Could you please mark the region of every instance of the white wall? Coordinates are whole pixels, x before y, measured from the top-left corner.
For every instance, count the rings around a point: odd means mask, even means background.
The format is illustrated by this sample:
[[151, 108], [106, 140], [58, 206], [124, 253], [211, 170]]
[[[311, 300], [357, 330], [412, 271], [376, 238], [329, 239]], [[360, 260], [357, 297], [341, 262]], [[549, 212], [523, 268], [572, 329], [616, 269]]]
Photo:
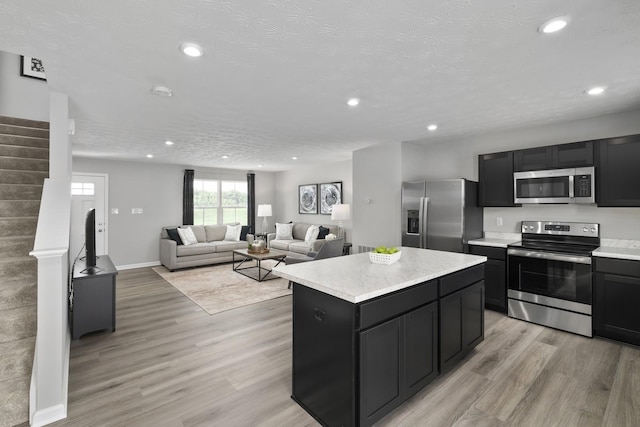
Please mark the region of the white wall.
[[[342, 196], [344, 204], [352, 204], [353, 193], [352, 165], [350, 160], [333, 163], [328, 163], [311, 167], [298, 168], [277, 173], [275, 181], [275, 199], [262, 202], [272, 204], [274, 217], [269, 218], [269, 227], [272, 228], [276, 222], [303, 222], [315, 224], [337, 224], [337, 222], [331, 222], [330, 215], [312, 214], [299, 214], [298, 201], [298, 185], [342, 182]], [[352, 241], [352, 226], [353, 220], [343, 222], [345, 230], [347, 241]], [[257, 227], [260, 229], [260, 222]]]
[[[451, 140], [429, 145], [423, 145], [407, 143], [403, 144], [403, 180], [461, 178], [478, 180], [478, 155], [500, 151], [581, 141], [640, 133], [640, 110], [630, 112], [609, 115], [546, 126], [480, 135], [458, 140]], [[601, 224], [601, 237], [609, 238], [640, 240], [640, 208], [600, 208], [593, 206], [561, 205], [535, 205], [529, 206], [506, 208], [484, 208], [484, 230], [499, 232], [519, 232], [518, 225], [521, 220], [558, 220], [596, 222]], [[503, 226], [496, 226], [498, 216], [503, 218]]]
[[358, 245], [369, 246], [397, 246], [401, 244], [400, 227], [400, 197], [402, 177], [402, 143], [391, 143], [377, 145], [356, 151], [353, 155], [353, 177], [354, 199], [352, 211], [354, 226], [353, 233], [354, 253], [358, 252]]
[[20, 76], [20, 59], [19, 55], [6, 52], [0, 50], [0, 115], [49, 122], [49, 89], [46, 81]]
[[[157, 264], [159, 260], [159, 238], [161, 227], [182, 224], [182, 190], [184, 169], [192, 168], [183, 166], [73, 157], [73, 172], [104, 173], [109, 174], [108, 216], [109, 214], [109, 255], [116, 266], [122, 268]], [[256, 174], [256, 193], [257, 203], [274, 199], [273, 193], [274, 173], [257, 173]], [[235, 179], [246, 180], [246, 172], [198, 168], [194, 168], [196, 177], [205, 178]], [[131, 215], [131, 208], [143, 208], [143, 214]], [[113, 208], [120, 210], [118, 215], [110, 214]]]

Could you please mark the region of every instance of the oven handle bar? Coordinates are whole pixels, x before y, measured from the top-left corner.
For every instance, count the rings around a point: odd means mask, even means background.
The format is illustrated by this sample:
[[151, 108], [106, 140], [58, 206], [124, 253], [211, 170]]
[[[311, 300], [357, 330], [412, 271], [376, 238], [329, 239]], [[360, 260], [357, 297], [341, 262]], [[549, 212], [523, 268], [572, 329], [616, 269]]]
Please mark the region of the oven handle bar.
[[535, 258], [576, 263], [581, 264], [592, 264], [591, 257], [587, 256], [570, 255], [557, 253], [536, 251], [532, 250], [528, 250], [512, 248], [508, 248], [507, 255], [523, 256], [521, 257]]

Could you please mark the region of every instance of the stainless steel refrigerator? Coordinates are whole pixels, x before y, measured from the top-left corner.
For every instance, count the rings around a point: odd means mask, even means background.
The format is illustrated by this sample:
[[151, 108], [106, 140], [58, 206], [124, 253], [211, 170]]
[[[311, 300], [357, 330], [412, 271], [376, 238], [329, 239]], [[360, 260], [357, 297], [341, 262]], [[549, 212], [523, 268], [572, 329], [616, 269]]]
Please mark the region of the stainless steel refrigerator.
[[403, 182], [402, 187], [402, 245], [406, 246], [456, 252], [464, 253], [468, 240], [483, 237], [483, 209], [478, 206], [478, 183], [464, 179], [454, 179], [439, 181]]

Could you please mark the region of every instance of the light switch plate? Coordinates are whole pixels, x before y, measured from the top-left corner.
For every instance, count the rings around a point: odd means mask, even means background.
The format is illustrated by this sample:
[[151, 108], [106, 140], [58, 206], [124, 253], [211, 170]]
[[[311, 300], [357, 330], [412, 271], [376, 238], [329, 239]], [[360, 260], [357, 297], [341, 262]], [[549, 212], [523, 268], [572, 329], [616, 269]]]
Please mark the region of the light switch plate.
[[131, 213], [134, 214], [142, 214], [143, 212], [143, 208], [132, 208]]
[[112, 208], [111, 210], [111, 214], [115, 215], [119, 214], [119, 212], [118, 208]]

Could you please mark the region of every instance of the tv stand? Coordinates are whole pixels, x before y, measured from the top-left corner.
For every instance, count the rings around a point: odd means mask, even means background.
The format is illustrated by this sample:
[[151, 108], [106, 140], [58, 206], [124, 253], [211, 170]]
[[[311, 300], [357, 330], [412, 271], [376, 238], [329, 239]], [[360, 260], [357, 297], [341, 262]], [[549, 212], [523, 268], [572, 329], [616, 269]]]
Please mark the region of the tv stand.
[[118, 272], [108, 255], [103, 255], [97, 258], [96, 266], [87, 267], [85, 258], [78, 259], [73, 268], [72, 285], [72, 291], [69, 309], [69, 315], [72, 334], [72, 339], [77, 339], [87, 333], [107, 329], [115, 330], [115, 320], [116, 276]]

